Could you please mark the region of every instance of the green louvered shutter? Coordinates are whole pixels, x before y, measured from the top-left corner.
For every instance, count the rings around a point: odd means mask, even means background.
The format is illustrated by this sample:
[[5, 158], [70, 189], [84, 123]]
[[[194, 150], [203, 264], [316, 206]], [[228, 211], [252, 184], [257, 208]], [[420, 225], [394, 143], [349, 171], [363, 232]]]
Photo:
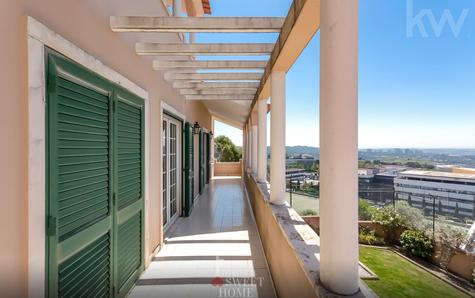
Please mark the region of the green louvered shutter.
[[199, 192], [201, 195], [203, 191], [205, 186], [205, 158], [204, 141], [205, 143], [204, 136], [204, 132], [200, 130], [199, 137]]
[[48, 276], [46, 297], [105, 297], [126, 296], [143, 269], [144, 181], [144, 103], [141, 99], [56, 53], [47, 49], [47, 169], [48, 173], [47, 190], [47, 271]]
[[211, 175], [211, 158], [210, 160], [211, 152], [211, 139], [212, 137], [210, 133], [207, 133], [206, 144], [206, 183], [209, 184]]
[[116, 287], [120, 296], [127, 294], [143, 268], [142, 256], [143, 242], [142, 232], [143, 220], [144, 158], [144, 139], [143, 135], [144, 115], [143, 101], [122, 90], [117, 92], [115, 109], [116, 153], [117, 176], [116, 195], [117, 225], [118, 235], [116, 244], [117, 254], [116, 266], [117, 270], [117, 280]]
[[111, 234], [112, 222], [111, 209], [112, 175], [111, 126], [111, 96], [108, 83], [80, 68], [65, 59], [55, 55], [50, 55], [48, 61], [48, 96], [47, 100], [48, 114], [48, 182], [47, 186], [48, 198], [47, 214], [48, 254], [48, 297], [74, 297], [91, 290], [104, 296], [109, 296], [111, 287]]
[[183, 130], [184, 150], [184, 166], [183, 170], [184, 192], [184, 205], [183, 203], [184, 211], [184, 215], [189, 216], [191, 212], [193, 205], [193, 193], [194, 173], [193, 169], [194, 165], [193, 160], [194, 151], [193, 142], [193, 129], [190, 123], [186, 122]]

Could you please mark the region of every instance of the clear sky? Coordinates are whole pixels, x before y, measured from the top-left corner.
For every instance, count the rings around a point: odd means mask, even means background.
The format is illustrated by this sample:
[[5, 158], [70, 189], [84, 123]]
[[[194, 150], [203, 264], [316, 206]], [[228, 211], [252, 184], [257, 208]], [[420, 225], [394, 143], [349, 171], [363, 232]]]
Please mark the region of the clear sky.
[[[359, 148], [373, 147], [475, 148], [475, 0], [360, 0], [359, 23]], [[286, 112], [287, 122], [286, 145], [299, 145], [318, 146], [319, 62], [319, 34], [317, 33], [286, 76]], [[291, 0], [210, 0], [214, 16], [286, 16]], [[274, 42], [277, 34], [199, 34], [196, 42]], [[228, 134], [240, 145], [242, 141], [241, 133], [232, 132], [223, 125], [215, 128], [216, 134]], [[248, 59], [253, 57], [236, 57]]]

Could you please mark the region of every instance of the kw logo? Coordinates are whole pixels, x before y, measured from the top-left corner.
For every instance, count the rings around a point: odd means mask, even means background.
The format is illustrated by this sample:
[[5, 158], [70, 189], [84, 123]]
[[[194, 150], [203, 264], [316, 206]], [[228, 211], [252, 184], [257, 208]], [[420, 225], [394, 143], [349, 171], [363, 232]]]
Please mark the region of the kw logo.
[[407, 18], [406, 22], [406, 36], [409, 38], [413, 38], [415, 34], [415, 29], [417, 28], [422, 38], [429, 38], [429, 33], [426, 27], [427, 23], [425, 20], [427, 19], [435, 37], [439, 38], [447, 26], [451, 29], [453, 35], [456, 39], [458, 37], [469, 13], [469, 9], [463, 9], [457, 20], [449, 9], [444, 10], [439, 21], [437, 21], [434, 12], [430, 9], [422, 9], [416, 15], [414, 11], [414, 0], [406, 0], [406, 14]]

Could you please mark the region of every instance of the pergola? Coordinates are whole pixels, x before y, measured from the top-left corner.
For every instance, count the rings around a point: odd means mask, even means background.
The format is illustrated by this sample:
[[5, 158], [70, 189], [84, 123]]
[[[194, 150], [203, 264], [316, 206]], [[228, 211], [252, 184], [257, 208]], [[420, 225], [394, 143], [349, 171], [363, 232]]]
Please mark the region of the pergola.
[[[286, 17], [213, 17], [201, 16], [188, 12], [189, 17], [180, 16], [182, 0], [174, 0], [173, 5], [174, 17], [110, 16], [110, 26], [113, 31], [134, 33], [161, 32], [190, 33], [190, 43], [136, 43], [136, 51], [138, 55], [154, 56], [153, 69], [164, 72], [164, 78], [188, 100], [201, 100], [214, 116], [230, 119], [244, 128], [244, 162], [249, 175], [255, 175], [259, 182], [266, 183], [267, 153], [267, 128], [268, 98], [271, 105], [270, 138], [271, 157], [270, 168], [270, 202], [277, 205], [285, 204], [285, 75], [316, 32], [320, 30], [321, 53], [320, 122], [320, 213], [321, 237], [320, 260], [320, 278], [325, 287], [339, 294], [353, 294], [358, 290], [357, 193], [357, 27], [357, 1], [333, 0], [294, 0]], [[280, 34], [275, 43], [194, 43], [193, 33], [257, 33], [276, 32]], [[241, 60], [195, 60], [195, 56], [267, 56], [267, 61]], [[209, 11], [209, 3], [205, 0], [203, 11]], [[217, 73], [210, 70], [223, 71]]]

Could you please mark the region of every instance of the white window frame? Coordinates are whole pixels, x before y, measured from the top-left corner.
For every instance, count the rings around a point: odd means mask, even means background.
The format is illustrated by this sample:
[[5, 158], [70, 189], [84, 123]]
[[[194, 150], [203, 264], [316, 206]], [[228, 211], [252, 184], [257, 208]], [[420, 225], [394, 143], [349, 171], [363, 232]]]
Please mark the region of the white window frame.
[[[160, 125], [162, 125], [164, 119], [167, 115], [165, 114], [174, 115], [177, 120], [182, 122], [180, 126], [181, 126], [180, 135], [180, 143], [179, 147], [180, 151], [180, 163], [179, 167], [180, 177], [180, 181], [182, 181], [182, 152], [183, 148], [182, 143], [182, 134], [183, 126], [186, 121], [185, 115], [170, 105], [166, 103], [163, 98], [160, 102]], [[163, 245], [164, 239], [164, 234], [172, 225], [168, 224], [164, 228], [162, 215], [163, 205], [163, 180], [161, 174], [160, 179], [160, 198], [159, 202], [160, 218], [160, 225], [159, 229], [160, 237], [160, 245]], [[160, 136], [160, 162], [159, 167], [161, 172], [163, 168], [162, 166], [163, 154], [162, 150], [163, 146], [163, 136]], [[180, 190], [180, 197], [183, 190], [183, 184], [181, 182], [179, 192]], [[161, 133], [163, 132], [162, 127], [159, 132]], [[181, 214], [181, 210], [178, 210], [178, 213]], [[180, 199], [180, 204], [182, 203]]]

